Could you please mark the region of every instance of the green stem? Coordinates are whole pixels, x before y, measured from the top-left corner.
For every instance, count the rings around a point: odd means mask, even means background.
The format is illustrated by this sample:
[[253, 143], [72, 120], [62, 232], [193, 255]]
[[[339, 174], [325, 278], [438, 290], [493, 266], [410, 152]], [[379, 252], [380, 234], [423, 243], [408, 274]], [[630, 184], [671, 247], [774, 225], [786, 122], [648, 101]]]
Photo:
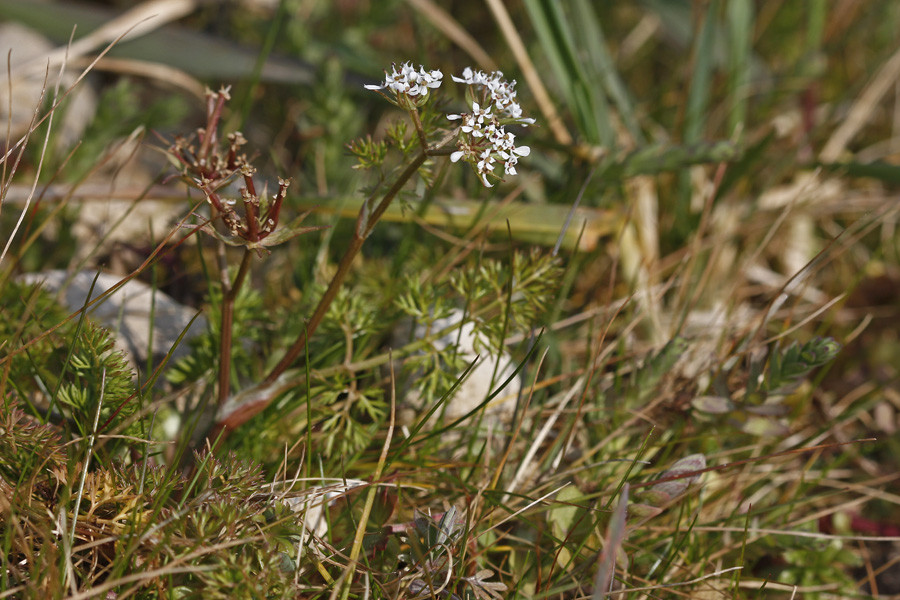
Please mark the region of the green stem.
[[391, 407], [389, 424], [382, 450], [373, 475], [361, 516], [358, 523], [350, 553], [348, 564], [344, 572], [341, 584], [341, 600], [348, 600], [350, 589], [350, 583], [353, 578], [363, 546], [364, 537], [382, 475], [387, 462], [388, 454], [396, 423], [396, 387], [392, 368], [391, 373]]
[[401, 174], [374, 210], [368, 215], [368, 208], [372, 199], [371, 196], [361, 207], [356, 229], [350, 241], [334, 275], [311, 317], [307, 326], [277, 364], [261, 383], [265, 385], [271, 384], [286, 370], [291, 366], [305, 348], [309, 336], [313, 335], [340, 289], [357, 254], [377, 223], [387, 210], [394, 198], [425, 161], [428, 155], [422, 150]]
[[412, 121], [416, 130], [420, 143], [422, 147], [427, 149], [427, 140], [426, 135], [417, 110], [413, 109], [409, 111], [409, 113]]

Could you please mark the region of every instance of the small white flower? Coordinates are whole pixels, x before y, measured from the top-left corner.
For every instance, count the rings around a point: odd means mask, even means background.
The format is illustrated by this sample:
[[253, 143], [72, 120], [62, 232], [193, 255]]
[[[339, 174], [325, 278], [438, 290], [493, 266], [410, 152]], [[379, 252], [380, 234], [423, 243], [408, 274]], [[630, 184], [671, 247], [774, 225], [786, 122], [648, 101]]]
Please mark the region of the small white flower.
[[495, 130], [489, 138], [495, 150], [499, 152], [508, 151], [515, 147], [515, 135], [510, 132], [508, 132], [502, 127]]
[[480, 159], [477, 164], [477, 170], [483, 182], [486, 187], [492, 187], [493, 185], [488, 179], [487, 175], [489, 174], [493, 175], [493, 171], [495, 167], [495, 159], [490, 148], [486, 148], [481, 154]]
[[380, 85], [364, 85], [365, 88], [373, 91], [390, 90], [397, 96], [405, 95], [411, 98], [417, 97], [422, 98], [427, 95], [429, 89], [433, 89], [441, 86], [443, 75], [438, 69], [426, 72], [421, 65], [417, 71], [410, 62], [405, 62], [398, 68], [396, 64], [392, 66], [391, 74], [385, 73], [385, 81]]
[[486, 187], [493, 187], [492, 179], [498, 179], [494, 172], [497, 162], [502, 161], [505, 175], [517, 175], [516, 166], [519, 158], [530, 154], [529, 146], [516, 146], [515, 134], [506, 130], [504, 125], [510, 123], [526, 126], [535, 123], [534, 119], [524, 117], [522, 109], [516, 100], [515, 81], [507, 82], [499, 70], [489, 74], [466, 66], [461, 77], [451, 76], [454, 81], [472, 86], [475, 93], [468, 95], [472, 102], [472, 112], [447, 115], [448, 120], [459, 121], [459, 139], [456, 152], [451, 153], [451, 162], [465, 161], [473, 165], [480, 179]]
[[522, 116], [523, 112], [521, 107], [517, 102], [513, 102], [504, 108], [503, 111], [507, 117], [513, 119], [515, 123], [524, 127], [535, 123], [536, 122], [534, 118], [527, 118]]
[[481, 70], [473, 71], [470, 67], [466, 67], [463, 71], [463, 77], [461, 78], [455, 76], [451, 76], [454, 81], [460, 83], [465, 83], [469, 85], [485, 85], [488, 80], [488, 76]]
[[512, 102], [505, 107], [504, 111], [509, 117], [514, 119], [518, 119], [522, 118], [522, 110], [520, 105], [516, 102]]
[[460, 128], [462, 132], [472, 135], [474, 137], [483, 137], [485, 134], [483, 126], [482, 128], [482, 123], [471, 114], [465, 114]]
[[461, 131], [465, 133], [471, 133], [473, 130], [475, 125], [472, 118], [470, 114], [465, 114], [462, 116]]
[[443, 77], [443, 73], [439, 70], [431, 70], [428, 75], [430, 82], [428, 85], [429, 88], [437, 88], [441, 85]]
[[510, 153], [500, 152], [501, 156], [504, 160], [504, 172], [509, 175], [516, 175], [517, 173], [515, 166], [517, 164], [519, 156], [526, 156], [530, 154], [530, 147], [526, 146], [521, 146], [514, 149]]
[[464, 83], [470, 84], [473, 83], [473, 71], [470, 67], [466, 67], [463, 71], [463, 77], [459, 78], [455, 76], [451, 76], [455, 82]]
[[458, 162], [461, 160], [468, 161], [478, 155], [475, 148], [471, 145], [462, 140], [458, 140], [457, 150], [450, 154], [451, 162]]
[[473, 107], [472, 116], [476, 119], [479, 124], [483, 123], [486, 118], [489, 122], [492, 116], [491, 113], [491, 107], [481, 108], [478, 102], [473, 102]]
[[504, 150], [498, 151], [498, 155], [505, 160], [507, 160], [512, 157], [517, 159], [517, 157], [522, 156], [528, 156], [530, 153], [530, 147], [526, 146], [522, 146], [516, 147], [508, 151]]

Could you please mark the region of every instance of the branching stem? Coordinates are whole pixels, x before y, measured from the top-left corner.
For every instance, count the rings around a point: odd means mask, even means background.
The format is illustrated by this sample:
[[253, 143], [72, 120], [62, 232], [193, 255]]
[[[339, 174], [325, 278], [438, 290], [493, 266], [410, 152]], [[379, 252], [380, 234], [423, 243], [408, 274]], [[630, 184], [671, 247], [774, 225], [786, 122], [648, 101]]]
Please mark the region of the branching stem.
[[[300, 334], [281, 359], [258, 386], [261, 390], [267, 387], [277, 388], [274, 384], [305, 350], [309, 337], [313, 335], [322, 321], [349, 273], [353, 262], [366, 239], [370, 235], [397, 195], [429, 157], [433, 154], [438, 154], [440, 149], [456, 137], [457, 132], [453, 131], [433, 146], [423, 146], [386, 192], [374, 209], [369, 209], [375, 200], [374, 193], [364, 202], [359, 214], [353, 236], [349, 242], [333, 277], [311, 316], [304, 331]], [[253, 405], [243, 406], [227, 415], [222, 415], [222, 419], [214, 429], [213, 434], [219, 434], [224, 427], [232, 431], [263, 410], [273, 398], [268, 394], [261, 400], [257, 398]], [[220, 395], [220, 405], [224, 400]]]

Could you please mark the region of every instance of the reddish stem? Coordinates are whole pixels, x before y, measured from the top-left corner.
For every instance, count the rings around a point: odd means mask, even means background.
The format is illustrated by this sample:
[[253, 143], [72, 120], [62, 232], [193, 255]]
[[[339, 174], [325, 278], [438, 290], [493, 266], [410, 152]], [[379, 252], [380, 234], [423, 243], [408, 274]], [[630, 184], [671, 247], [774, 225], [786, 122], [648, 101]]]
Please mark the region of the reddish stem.
[[241, 264], [232, 284], [223, 290], [223, 294], [220, 336], [220, 349], [219, 380], [217, 403], [220, 408], [228, 397], [230, 392], [231, 350], [233, 339], [232, 335], [234, 308], [236, 298], [249, 270], [251, 253], [249, 249], [245, 249]]

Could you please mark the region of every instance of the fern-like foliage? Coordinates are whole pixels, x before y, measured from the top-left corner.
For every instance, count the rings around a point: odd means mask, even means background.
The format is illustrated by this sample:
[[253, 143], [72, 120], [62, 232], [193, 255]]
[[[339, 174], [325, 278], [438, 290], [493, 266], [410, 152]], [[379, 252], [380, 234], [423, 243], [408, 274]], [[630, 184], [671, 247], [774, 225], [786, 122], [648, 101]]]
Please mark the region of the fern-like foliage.
[[[171, 590], [178, 598], [267, 598], [296, 597], [295, 568], [296, 545], [305, 529], [288, 507], [266, 491], [259, 466], [231, 455], [219, 460], [209, 455], [197, 455], [198, 471], [192, 478], [161, 466], [95, 462], [95, 467], [85, 475], [66, 452], [78, 453], [76, 446], [63, 444], [55, 426], [41, 424], [16, 409], [0, 412], [0, 538], [4, 542], [0, 559], [0, 589], [17, 591], [17, 597], [48, 597], [48, 590], [56, 590], [66, 576], [76, 589], [87, 590], [102, 584], [112, 584], [111, 594], [135, 594], [140, 598], [156, 598], [161, 589]], [[117, 580], [137, 567], [149, 575], [138, 579]], [[64, 575], [58, 566], [67, 564], [71, 567]], [[73, 546], [60, 541], [71, 535]], [[74, 512], [76, 494], [82, 500]]]
[[[296, 384], [283, 390], [262, 415], [242, 426], [242, 432], [225, 443], [266, 464], [273, 460], [271, 446], [299, 447], [297, 440], [308, 439], [315, 453], [335, 458], [367, 449], [388, 418], [390, 374], [384, 367], [393, 358], [395, 362], [394, 380], [399, 406], [432, 405], [453, 388], [472, 361], [472, 342], [482, 358], [506, 353], [506, 337], [527, 332], [540, 322], [548, 305], [554, 300], [561, 273], [558, 260], [537, 250], [499, 257], [473, 257], [466, 267], [452, 270], [446, 277], [434, 278], [429, 261], [406, 264], [397, 277], [375, 260], [367, 264], [365, 275], [349, 281], [338, 293], [303, 355], [309, 366], [309, 381], [302, 363], [291, 380]], [[324, 282], [310, 284], [300, 303], [271, 316], [273, 322], [280, 320], [279, 337], [288, 345], [302, 332], [315, 301], [324, 293]], [[235, 331], [243, 331], [245, 317], [236, 309]], [[464, 331], [478, 331], [474, 340], [467, 340]], [[209, 344], [209, 369], [214, 347]]]
[[0, 555], [0, 589], [9, 590], [18, 585], [31, 592], [17, 597], [49, 597], [48, 589], [58, 589], [57, 583], [60, 577], [57, 537], [54, 533], [57, 526], [53, 519], [57, 513], [59, 496], [67, 487], [68, 472], [66, 448], [63, 444], [58, 428], [48, 425], [12, 406], [7, 399], [0, 407], [0, 529], [3, 551]]
[[139, 408], [138, 392], [133, 379], [134, 375], [123, 352], [117, 349], [108, 330], [88, 320], [77, 334], [71, 347], [57, 349], [57, 360], [63, 365], [58, 382], [57, 405], [73, 424], [81, 436], [93, 432], [93, 425], [99, 408], [98, 426], [105, 431], [122, 429], [126, 433], [140, 433], [140, 427], [130, 419]]
[[[38, 391], [40, 383], [52, 372], [50, 356], [58, 346], [64, 342], [66, 334], [73, 328], [68, 323], [52, 334], [42, 336], [47, 330], [63, 321], [68, 313], [41, 287], [10, 281], [0, 281], [0, 326], [0, 358], [9, 358], [7, 382], [17, 391], [22, 399], [26, 399], [33, 393]], [[27, 350], [22, 347], [31, 342]]]
[[[63, 451], [61, 437], [58, 428], [41, 422], [17, 408], [10, 406], [10, 401], [5, 401], [0, 412], [0, 477], [6, 486], [14, 487], [28, 481], [25, 487], [36, 486], [43, 487], [56, 485], [65, 471], [66, 455]], [[37, 479], [29, 481], [28, 474], [33, 473], [38, 466], [42, 467]]]
[[[124, 354], [116, 348], [111, 333], [89, 319], [65, 321], [68, 313], [38, 286], [9, 283], [4, 286], [0, 301], [7, 310], [0, 311], [0, 335], [6, 334], [8, 342], [0, 351], [9, 358], [8, 383], [16, 393], [16, 402], [8, 405], [9, 410], [17, 404], [43, 420], [64, 418], [70, 425], [74, 434], [84, 436], [93, 431], [95, 419], [100, 430], [133, 434], [141, 431], [131, 418], [138, 409], [140, 400], [134, 381], [134, 374]], [[113, 450], [119, 442], [111, 440], [107, 449]], [[44, 335], [46, 331], [60, 324], [50, 335]]]
[[512, 256], [511, 265], [496, 259], [485, 259], [476, 268], [456, 270], [450, 277], [450, 284], [470, 306], [469, 312], [477, 317], [476, 325], [478, 330], [491, 345], [484, 349], [495, 355], [504, 348], [504, 338], [512, 332], [527, 331], [537, 323], [540, 317], [555, 297], [561, 274], [560, 263], [556, 258], [537, 249], [526, 252], [517, 252]]
[[814, 337], [802, 345], [798, 342], [794, 342], [781, 352], [773, 351], [770, 356], [769, 366], [766, 379], [766, 387], [769, 394], [788, 393], [799, 379], [805, 376], [814, 369], [830, 362], [835, 358], [841, 347], [836, 341], [831, 338]]
[[[782, 435], [787, 433], [788, 429], [784, 419], [791, 411], [789, 397], [797, 391], [804, 379], [815, 369], [826, 365], [836, 357], [841, 348], [839, 343], [829, 337], [814, 337], [804, 343], [793, 342], [784, 349], [777, 345], [767, 350], [752, 354], [745, 362], [727, 361], [735, 366], [715, 374], [712, 379], [711, 394], [694, 399], [692, 404], [701, 414], [726, 416], [729, 422], [738, 429], [754, 435]], [[740, 385], [742, 390], [731, 392], [735, 385]]]

